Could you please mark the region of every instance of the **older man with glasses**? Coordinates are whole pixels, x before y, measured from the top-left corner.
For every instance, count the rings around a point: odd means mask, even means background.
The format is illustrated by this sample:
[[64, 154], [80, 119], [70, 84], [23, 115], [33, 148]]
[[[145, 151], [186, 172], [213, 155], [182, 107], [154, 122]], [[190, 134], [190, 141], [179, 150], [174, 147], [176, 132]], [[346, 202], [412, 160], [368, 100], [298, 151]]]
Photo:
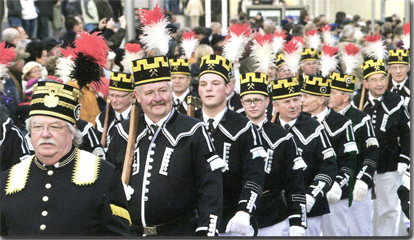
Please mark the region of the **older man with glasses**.
[[[133, 76], [127, 73], [111, 72], [108, 99], [110, 103], [106, 104], [110, 104], [108, 109], [101, 112], [96, 118], [95, 123], [95, 127], [97, 131], [98, 138], [101, 139], [105, 130], [106, 137], [105, 144], [108, 147], [115, 130], [114, 126], [128, 118], [129, 120], [131, 109], [133, 96], [132, 94], [134, 89], [133, 82]], [[108, 126], [106, 130], [104, 128], [105, 122], [106, 120]], [[105, 118], [106, 114], [106, 111], [109, 111], [107, 119]]]

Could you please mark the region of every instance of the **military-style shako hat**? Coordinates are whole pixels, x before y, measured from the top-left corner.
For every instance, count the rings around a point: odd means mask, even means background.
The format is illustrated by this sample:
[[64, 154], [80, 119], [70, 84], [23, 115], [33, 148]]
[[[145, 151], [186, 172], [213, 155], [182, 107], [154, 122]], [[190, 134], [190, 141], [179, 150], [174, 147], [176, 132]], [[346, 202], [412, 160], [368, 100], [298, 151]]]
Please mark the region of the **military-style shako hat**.
[[81, 91], [77, 88], [68, 85], [55, 82], [42, 81], [37, 83], [34, 85], [31, 103], [31, 110], [29, 115], [30, 117], [38, 115], [49, 116], [61, 119], [75, 125], [77, 120], [79, 120], [81, 105], [80, 103], [82, 95]]
[[220, 55], [216, 55], [212, 54], [213, 55], [207, 55], [202, 57], [201, 59], [200, 68], [200, 72], [199, 76], [201, 77], [204, 74], [208, 73], [212, 73], [217, 74], [224, 78], [224, 79], [227, 84], [230, 80], [230, 78], [231, 72], [233, 68], [233, 64], [228, 60]]
[[356, 68], [360, 66], [363, 60], [360, 52], [360, 48], [353, 44], [354, 43], [350, 43], [344, 46], [345, 51], [344, 51], [341, 59], [339, 60], [344, 64], [343, 74], [336, 72], [331, 72], [330, 77], [332, 79], [331, 88], [341, 91], [350, 92], [354, 92], [355, 85], [356, 81], [356, 76], [353, 74]]
[[372, 35], [374, 36], [368, 35], [366, 37], [366, 46], [362, 49], [366, 55], [366, 59], [362, 66], [363, 74], [365, 79], [374, 74], [379, 73], [386, 75], [384, 59], [386, 57], [387, 53], [386, 47], [378, 34]]
[[179, 58], [175, 58], [177, 59], [171, 59], [169, 60], [170, 64], [171, 75], [176, 74], [190, 75], [190, 63], [189, 59]]
[[389, 53], [388, 65], [395, 64], [404, 64], [409, 65], [410, 63], [410, 22], [407, 22], [407, 23], [403, 25], [403, 34], [401, 37], [403, 44], [403, 49], [390, 50]]
[[283, 64], [285, 63], [285, 58], [283, 53], [278, 53], [280, 54], [277, 54], [275, 62], [274, 62], [277, 68], [278, 68]]
[[165, 81], [170, 81], [170, 68], [168, 58], [165, 56], [155, 56], [157, 57], [152, 57], [135, 60], [131, 62], [132, 66], [132, 69], [134, 76], [135, 87], [144, 84]]
[[356, 80], [356, 76], [351, 75], [341, 74], [337, 72], [332, 72], [330, 76], [332, 80], [331, 84], [331, 88], [334, 89], [347, 92], [354, 92], [355, 84]]
[[305, 35], [306, 43], [307, 41], [309, 47], [302, 50], [301, 58], [301, 62], [305, 61], [314, 60], [318, 61], [319, 55], [318, 50], [321, 44], [321, 40], [317, 29], [314, 30], [306, 32], [306, 37]]
[[301, 55], [301, 62], [313, 60], [317, 61], [319, 57], [318, 49], [308, 48], [304, 48]]
[[121, 91], [132, 92], [134, 89], [133, 76], [132, 74], [117, 72], [111, 72], [110, 79], [109, 89]]
[[259, 72], [249, 72], [240, 75], [240, 97], [241, 97], [246, 94], [261, 94], [267, 97], [268, 96], [267, 87], [267, 78], [268, 78], [267, 74]]
[[362, 64], [362, 68], [364, 77], [364, 79], [366, 79], [370, 76], [377, 73], [381, 73], [385, 75], [386, 75], [385, 65], [382, 59], [368, 59]]
[[278, 79], [274, 81], [272, 81], [272, 86], [273, 100], [277, 100], [291, 97], [300, 95], [301, 93], [299, 82], [296, 77], [289, 77], [291, 78], [282, 79]]
[[410, 56], [409, 50], [405, 49], [398, 49], [394, 50], [389, 50], [389, 56], [388, 63], [389, 65], [394, 64], [404, 64], [409, 65], [410, 63]]
[[314, 95], [321, 96], [325, 96], [329, 97], [330, 95], [331, 79], [329, 78], [319, 76], [311, 75], [305, 75], [305, 77], [303, 85], [301, 90], [302, 92]]

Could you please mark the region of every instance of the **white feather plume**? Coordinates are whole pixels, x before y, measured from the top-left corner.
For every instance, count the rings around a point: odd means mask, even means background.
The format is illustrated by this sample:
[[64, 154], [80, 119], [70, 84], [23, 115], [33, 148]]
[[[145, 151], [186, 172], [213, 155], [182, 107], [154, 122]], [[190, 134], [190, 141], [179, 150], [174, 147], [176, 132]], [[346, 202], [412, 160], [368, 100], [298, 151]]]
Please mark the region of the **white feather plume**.
[[285, 38], [283, 34], [284, 33], [275, 33], [272, 44], [273, 50], [273, 51], [276, 55], [279, 51], [283, 50], [283, 43], [285, 42]]
[[388, 52], [385, 45], [383, 40], [380, 40], [380, 38], [377, 33], [376, 35], [372, 36], [366, 36], [367, 41], [366, 44], [365, 48], [363, 48], [364, 53], [370, 58], [385, 60], [388, 56]]
[[169, 43], [171, 38], [171, 34], [170, 31], [165, 27], [168, 25], [168, 21], [165, 19], [163, 19], [158, 22], [150, 25], [144, 25], [142, 29], [142, 30], [144, 34], [141, 38], [141, 40], [144, 45], [145, 51], [149, 52], [152, 50], [157, 49], [159, 50], [161, 55], [166, 55], [169, 49]]
[[292, 41], [292, 40], [286, 44], [284, 44], [284, 54], [285, 64], [295, 76], [299, 68], [300, 60], [301, 59], [302, 45], [298, 42]]
[[306, 35], [308, 41], [307, 42], [309, 46], [309, 48], [318, 49], [320, 49], [319, 48], [321, 44], [321, 40], [319, 34], [318, 35], [317, 30], [313, 31], [308, 31], [308, 33], [313, 32], [310, 34]]
[[4, 64], [0, 64], [0, 77], [3, 77], [6, 73], [8, 69], [6, 65]]
[[324, 45], [323, 50], [323, 51], [320, 58], [319, 57], [321, 74], [324, 78], [325, 77], [329, 76], [330, 72], [336, 69], [338, 64], [337, 53], [338, 48], [334, 48], [328, 45]]
[[72, 79], [69, 77], [74, 68], [74, 65], [73, 60], [71, 55], [67, 56], [69, 57], [62, 57], [57, 59], [56, 62], [56, 68], [55, 73], [63, 82], [65, 84]]
[[351, 44], [346, 45], [344, 50], [341, 55], [341, 58], [340, 58], [342, 62], [345, 66], [345, 74], [350, 75], [354, 72], [355, 69], [360, 68], [360, 67], [363, 62], [363, 57], [358, 47], [357, 48], [354, 44], [350, 43]]
[[269, 66], [274, 65], [275, 55], [274, 53], [273, 55], [272, 40], [272, 36], [269, 34], [265, 34], [264, 36], [260, 35], [257, 36], [254, 41], [252, 46], [251, 47], [251, 56], [257, 63], [253, 65], [258, 68], [255, 70], [258, 72], [267, 73]]
[[244, 49], [245, 45], [248, 41], [248, 37], [244, 35], [239, 35], [238, 37], [235, 33], [231, 32], [229, 33], [230, 37], [225, 40], [223, 47], [223, 56], [233, 63], [239, 60], [244, 52]]
[[124, 72], [126, 73], [133, 74], [132, 67], [132, 66], [131, 62], [134, 60], [140, 59], [144, 57], [144, 55], [143, 51], [131, 53], [129, 51], [125, 51], [124, 57], [123, 58], [121, 62], [124, 68]]
[[182, 42], [181, 46], [183, 47], [185, 55], [186, 58], [189, 59], [191, 58], [192, 54], [198, 43], [198, 39], [196, 38], [192, 38], [190, 39], [183, 39]]

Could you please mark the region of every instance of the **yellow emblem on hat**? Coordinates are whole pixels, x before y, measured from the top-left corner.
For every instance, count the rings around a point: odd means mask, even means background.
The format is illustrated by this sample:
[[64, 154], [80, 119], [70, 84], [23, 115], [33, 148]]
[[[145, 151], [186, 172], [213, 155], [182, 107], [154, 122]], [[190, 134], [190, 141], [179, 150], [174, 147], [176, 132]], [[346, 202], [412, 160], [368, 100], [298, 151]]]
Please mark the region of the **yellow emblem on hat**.
[[44, 105], [47, 107], [52, 108], [57, 106], [59, 101], [59, 97], [56, 96], [55, 91], [56, 90], [51, 90], [49, 94], [50, 95], [45, 96], [44, 101]]

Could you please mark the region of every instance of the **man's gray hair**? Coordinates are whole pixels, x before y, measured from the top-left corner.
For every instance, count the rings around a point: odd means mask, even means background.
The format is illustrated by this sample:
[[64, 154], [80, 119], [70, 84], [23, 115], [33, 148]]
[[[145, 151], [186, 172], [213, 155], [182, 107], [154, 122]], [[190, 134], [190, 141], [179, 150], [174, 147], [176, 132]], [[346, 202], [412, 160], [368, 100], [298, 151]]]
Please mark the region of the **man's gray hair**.
[[[67, 124], [69, 130], [73, 135], [74, 133], [74, 138], [72, 142], [72, 143], [75, 147], [79, 147], [81, 145], [82, 141], [83, 138], [82, 133], [79, 129], [75, 129], [74, 125], [70, 124], [70, 123], [65, 121], [66, 125]], [[31, 127], [31, 123], [32, 117], [31, 117], [26, 120], [26, 129], [30, 131]]]
[[3, 30], [1, 35], [1, 39], [4, 41], [6, 41], [10, 42], [14, 39], [18, 37], [20, 34], [20, 33], [17, 29], [13, 28], [7, 28]]
[[324, 106], [328, 106], [330, 97], [324, 96], [325, 97]]

